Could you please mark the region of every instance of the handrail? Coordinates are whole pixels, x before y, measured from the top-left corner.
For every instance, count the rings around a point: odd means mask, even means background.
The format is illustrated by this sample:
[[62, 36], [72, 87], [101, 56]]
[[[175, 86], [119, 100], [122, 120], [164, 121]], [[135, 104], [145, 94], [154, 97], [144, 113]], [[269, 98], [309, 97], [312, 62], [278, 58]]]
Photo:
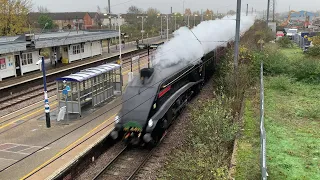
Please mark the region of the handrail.
[[264, 125], [264, 91], [263, 72], [263, 61], [261, 61], [260, 74], [260, 138], [261, 148], [260, 152], [261, 162], [261, 179], [263, 180], [267, 180], [267, 176], [268, 176], [267, 172], [266, 159], [266, 133]]

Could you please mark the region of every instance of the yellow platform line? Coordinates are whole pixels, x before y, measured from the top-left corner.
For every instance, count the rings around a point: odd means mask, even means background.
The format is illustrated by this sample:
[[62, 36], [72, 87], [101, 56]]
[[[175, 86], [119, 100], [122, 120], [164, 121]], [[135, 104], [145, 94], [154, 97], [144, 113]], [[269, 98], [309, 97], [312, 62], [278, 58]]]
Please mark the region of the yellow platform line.
[[113, 115], [90, 131], [75, 141], [65, 148], [61, 150], [61, 151], [51, 158], [36, 168], [26, 175], [19, 180], [23, 180], [27, 178], [39, 170], [47, 165], [52, 161], [68, 150], [70, 148], [76, 144], [87, 136], [91, 133], [98, 129], [100, 127], [105, 123], [111, 119], [112, 118], [116, 116], [116, 114]]
[[[15, 120], [4, 125], [0, 126], [0, 129], [2, 129], [11, 125], [21, 120], [31, 116], [37, 113], [40, 113], [38, 112], [45, 110], [42, 108], [40, 109], [39, 107], [39, 109], [29, 114], [17, 119], [18, 120]], [[57, 104], [57, 102], [55, 102], [50, 105], [53, 106]]]

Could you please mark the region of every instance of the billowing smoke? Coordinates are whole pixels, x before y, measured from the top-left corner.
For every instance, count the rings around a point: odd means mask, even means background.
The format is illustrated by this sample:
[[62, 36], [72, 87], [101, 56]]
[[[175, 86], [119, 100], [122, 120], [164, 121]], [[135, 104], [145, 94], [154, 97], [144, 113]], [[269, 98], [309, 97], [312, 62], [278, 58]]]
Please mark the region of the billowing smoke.
[[[178, 64], [182, 66], [186, 64], [194, 63], [199, 59], [205, 54], [220, 46], [226, 45], [225, 41], [234, 40], [235, 34], [236, 20], [235, 22], [236, 16], [229, 16], [222, 19], [201, 22], [200, 24], [192, 29], [192, 33], [187, 27], [182, 27], [173, 33], [174, 37], [163, 45], [158, 48], [152, 61], [153, 66], [157, 66], [163, 68]], [[254, 21], [254, 16], [248, 16], [242, 15], [240, 25], [240, 32], [242, 33], [246, 31], [253, 25]], [[199, 40], [198, 42], [197, 37]]]

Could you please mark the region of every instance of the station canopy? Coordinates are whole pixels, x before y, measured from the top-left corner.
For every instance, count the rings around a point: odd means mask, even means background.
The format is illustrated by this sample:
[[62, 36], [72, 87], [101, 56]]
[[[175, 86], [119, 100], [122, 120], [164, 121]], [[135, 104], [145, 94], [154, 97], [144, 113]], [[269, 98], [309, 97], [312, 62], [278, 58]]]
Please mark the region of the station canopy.
[[120, 66], [119, 64], [109, 63], [108, 64], [104, 64], [96, 67], [85, 69], [77, 73], [76, 73], [56, 79], [56, 81], [66, 81], [77, 82], [81, 82], [87, 80], [91, 78], [107, 72], [112, 70], [116, 70], [120, 68]]

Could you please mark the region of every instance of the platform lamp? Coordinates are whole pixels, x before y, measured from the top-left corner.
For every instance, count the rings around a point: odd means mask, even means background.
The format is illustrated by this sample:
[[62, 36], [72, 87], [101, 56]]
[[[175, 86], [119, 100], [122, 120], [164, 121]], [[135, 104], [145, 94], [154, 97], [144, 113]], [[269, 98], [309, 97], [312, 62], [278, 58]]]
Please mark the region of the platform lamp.
[[47, 91], [46, 78], [46, 73], [45, 66], [44, 57], [42, 57], [42, 67], [43, 77], [44, 89], [44, 93], [45, 111], [46, 123], [46, 127], [49, 128], [51, 127], [50, 120], [50, 108], [49, 104]]
[[197, 16], [199, 15], [195, 14], [194, 15], [194, 27], [196, 24], [195, 25], [196, 16]]
[[[43, 76], [44, 92], [44, 101], [45, 111], [46, 123], [46, 127], [49, 128], [51, 127], [50, 118], [50, 108], [49, 104], [47, 91], [46, 76], [46, 70], [45, 66], [44, 57], [42, 57], [42, 65], [41, 69], [42, 67]], [[48, 24], [47, 22], [44, 27], [38, 37], [38, 41], [39, 39], [41, 34]]]

